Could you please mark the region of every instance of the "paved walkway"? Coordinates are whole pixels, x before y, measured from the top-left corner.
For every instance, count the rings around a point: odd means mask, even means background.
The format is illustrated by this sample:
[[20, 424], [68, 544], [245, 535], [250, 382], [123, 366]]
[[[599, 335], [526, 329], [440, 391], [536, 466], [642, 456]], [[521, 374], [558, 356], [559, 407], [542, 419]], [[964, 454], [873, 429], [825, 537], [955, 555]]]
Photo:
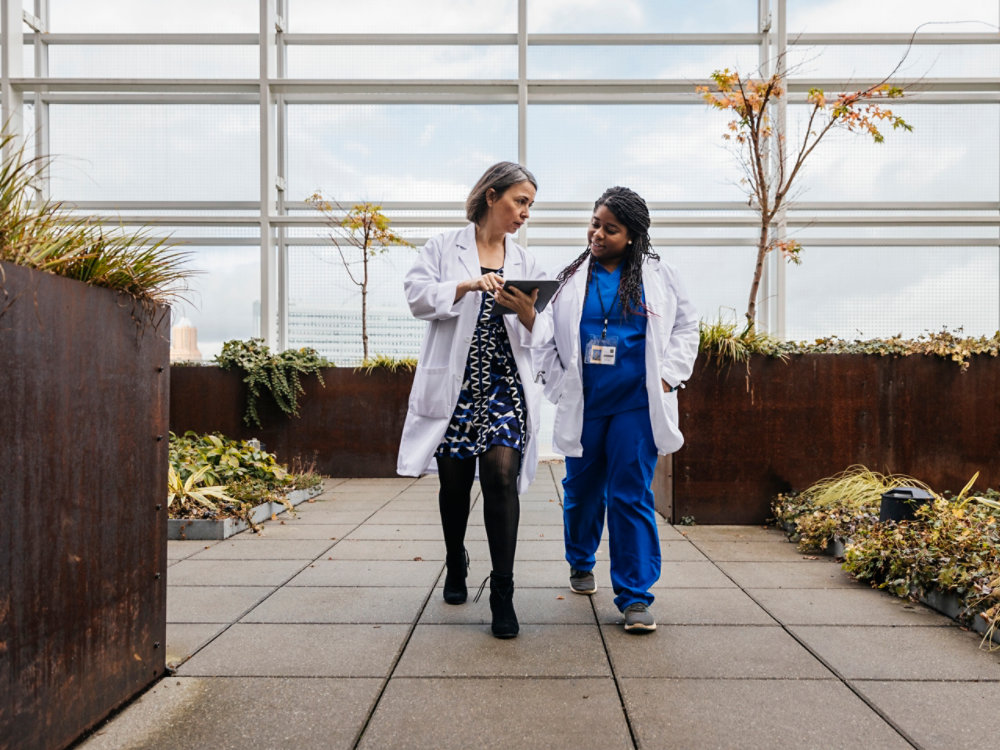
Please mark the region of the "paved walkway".
[[[804, 556], [774, 530], [751, 527], [662, 527], [663, 575], [655, 590], [658, 631], [640, 636], [624, 634], [612, 602], [605, 549], [599, 553], [597, 594], [590, 598], [569, 593], [561, 540], [560, 463], [542, 465], [533, 488], [523, 498], [515, 580], [521, 636], [504, 642], [490, 636], [488, 599], [449, 607], [441, 599], [444, 552], [436, 506], [437, 478], [329, 480], [324, 493], [293, 517], [268, 522], [261, 536], [245, 533], [224, 542], [170, 542], [167, 649], [177, 674], [161, 681], [82, 744], [88, 750], [111, 748], [505, 748], [805, 748], [823, 746], [882, 748], [989, 748], [1000, 738], [1000, 654], [979, 649], [980, 639], [929, 610], [853, 583], [831, 559]], [[468, 533], [472, 584], [490, 572], [481, 511], [477, 501]]]

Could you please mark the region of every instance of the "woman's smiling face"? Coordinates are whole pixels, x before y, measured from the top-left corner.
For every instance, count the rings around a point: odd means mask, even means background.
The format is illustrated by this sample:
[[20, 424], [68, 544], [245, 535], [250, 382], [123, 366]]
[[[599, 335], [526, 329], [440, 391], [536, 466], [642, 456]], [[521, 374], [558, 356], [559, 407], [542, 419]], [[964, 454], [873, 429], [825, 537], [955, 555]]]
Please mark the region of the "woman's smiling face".
[[614, 270], [621, 262], [627, 251], [630, 237], [626, 228], [614, 214], [604, 205], [599, 205], [594, 213], [588, 228], [587, 236], [593, 257], [608, 270]]

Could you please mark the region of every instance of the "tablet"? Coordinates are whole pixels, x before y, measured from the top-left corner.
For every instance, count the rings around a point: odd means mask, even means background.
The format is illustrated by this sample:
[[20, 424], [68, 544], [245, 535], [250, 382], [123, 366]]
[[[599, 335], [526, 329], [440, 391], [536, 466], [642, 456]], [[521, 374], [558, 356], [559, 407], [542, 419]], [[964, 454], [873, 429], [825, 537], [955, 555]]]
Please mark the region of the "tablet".
[[[505, 280], [503, 287], [507, 288], [512, 286], [529, 295], [537, 288], [539, 292], [535, 305], [536, 312], [541, 312], [546, 306], [560, 285], [557, 280], [535, 279], [533, 280]], [[492, 317], [514, 313], [514, 311], [496, 301], [492, 313]]]

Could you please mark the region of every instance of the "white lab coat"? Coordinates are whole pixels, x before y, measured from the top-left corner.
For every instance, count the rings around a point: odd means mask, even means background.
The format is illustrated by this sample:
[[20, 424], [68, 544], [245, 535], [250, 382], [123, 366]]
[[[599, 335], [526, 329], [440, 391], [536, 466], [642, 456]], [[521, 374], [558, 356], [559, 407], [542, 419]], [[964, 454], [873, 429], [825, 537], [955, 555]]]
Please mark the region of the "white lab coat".
[[[645, 299], [650, 311], [647, 323], [645, 351], [646, 379], [651, 424], [658, 453], [662, 455], [673, 453], [683, 445], [683, 437], [678, 426], [677, 391], [663, 392], [661, 379], [675, 387], [691, 375], [698, 349], [699, 335], [696, 313], [673, 267], [663, 261], [649, 260], [643, 265], [642, 276]], [[577, 457], [582, 455], [581, 437], [584, 415], [580, 329], [587, 279], [587, 261], [566, 282], [551, 305], [554, 322], [554, 337], [546, 347], [533, 351], [537, 377], [545, 383], [544, 394], [557, 405], [553, 431], [553, 449], [564, 456]]]
[[[416, 476], [436, 471], [435, 452], [443, 439], [457, 403], [482, 299], [482, 292], [470, 292], [454, 302], [458, 282], [481, 276], [474, 223], [467, 227], [442, 234], [430, 239], [420, 252], [419, 257], [404, 279], [404, 289], [412, 315], [430, 322], [422, 344], [408, 405], [397, 462], [397, 473], [404, 476]], [[531, 347], [544, 345], [551, 337], [551, 322], [547, 316], [538, 315], [530, 333], [514, 315], [504, 315], [504, 320], [521, 381], [526, 404], [526, 432], [523, 442], [518, 491], [524, 492], [534, 478], [538, 458], [537, 436], [542, 388], [533, 379]], [[508, 235], [505, 241], [504, 276], [509, 279], [544, 279], [544, 274], [531, 256]]]

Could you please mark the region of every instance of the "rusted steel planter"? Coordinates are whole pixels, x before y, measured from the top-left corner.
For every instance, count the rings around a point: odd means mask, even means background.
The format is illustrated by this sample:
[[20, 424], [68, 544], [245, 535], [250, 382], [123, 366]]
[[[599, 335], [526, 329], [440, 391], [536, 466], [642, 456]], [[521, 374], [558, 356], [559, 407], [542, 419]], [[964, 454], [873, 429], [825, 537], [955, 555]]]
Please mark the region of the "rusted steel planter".
[[368, 374], [348, 368], [328, 368], [323, 370], [325, 388], [311, 375], [302, 379], [305, 392], [300, 398], [300, 417], [289, 418], [265, 395], [258, 408], [263, 427], [246, 427], [242, 420], [245, 409], [245, 390], [240, 373], [213, 367], [176, 367], [171, 369], [170, 429], [178, 434], [191, 429], [199, 433], [220, 432], [234, 439], [256, 438], [284, 463], [298, 456], [307, 462], [316, 460], [316, 471], [334, 477], [395, 477], [396, 458], [413, 377], [412, 373], [377, 370]]
[[802, 489], [855, 463], [878, 471], [909, 474], [939, 490], [959, 491], [976, 471], [980, 472], [978, 486], [1000, 487], [1000, 463], [996, 459], [1000, 436], [1000, 361], [987, 356], [976, 356], [964, 374], [954, 362], [931, 356], [890, 357], [848, 354], [792, 356], [787, 362], [758, 356], [752, 359], [749, 377], [743, 364], [719, 369], [700, 356], [687, 388], [680, 395], [681, 426], [687, 443], [673, 458], [673, 519], [691, 515], [700, 524], [757, 524], [768, 518], [771, 499], [779, 492]]
[[0, 747], [61, 749], [164, 673], [166, 613], [166, 512], [164, 494], [167, 477], [168, 350], [166, 308], [146, 310], [114, 292], [0, 262], [0, 472]]

